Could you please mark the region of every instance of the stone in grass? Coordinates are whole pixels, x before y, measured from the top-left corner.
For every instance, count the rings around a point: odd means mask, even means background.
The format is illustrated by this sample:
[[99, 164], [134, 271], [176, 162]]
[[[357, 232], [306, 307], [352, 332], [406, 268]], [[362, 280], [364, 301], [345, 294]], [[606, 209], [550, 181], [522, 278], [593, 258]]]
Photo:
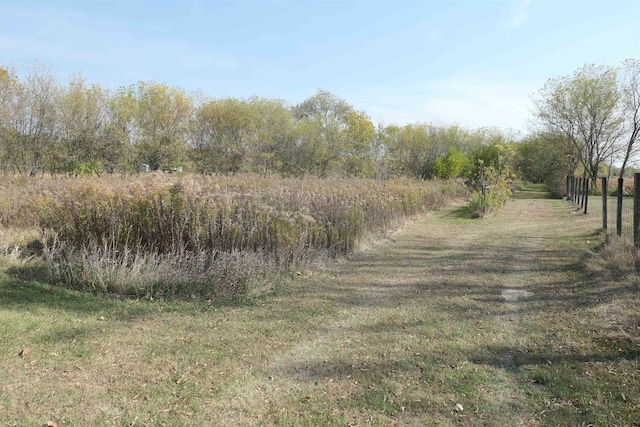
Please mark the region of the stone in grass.
[[454, 411], [459, 412], [463, 412], [464, 409], [462, 404], [458, 403], [453, 407]]

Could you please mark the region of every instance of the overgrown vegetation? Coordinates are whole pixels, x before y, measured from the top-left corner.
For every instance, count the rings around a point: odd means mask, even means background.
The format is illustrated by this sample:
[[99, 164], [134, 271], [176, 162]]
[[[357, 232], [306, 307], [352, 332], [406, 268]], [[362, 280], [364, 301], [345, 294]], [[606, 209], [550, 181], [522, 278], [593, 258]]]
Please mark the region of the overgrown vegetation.
[[634, 246], [620, 237], [611, 233], [607, 233], [602, 247], [591, 256], [587, 264], [589, 271], [596, 275], [605, 279], [615, 279], [640, 283], [639, 269], [640, 265], [640, 256]]
[[518, 152], [519, 156], [518, 167], [523, 177], [533, 183], [545, 183], [553, 198], [560, 198], [566, 195], [566, 176], [575, 174], [577, 166], [575, 162], [573, 149], [566, 137], [553, 133], [541, 132], [529, 136], [518, 145]]
[[500, 174], [493, 168], [485, 168], [482, 172], [482, 178], [477, 181], [477, 189], [472, 193], [468, 207], [471, 217], [476, 218], [482, 217], [504, 206], [513, 194], [513, 183], [508, 180], [505, 176]]
[[252, 175], [230, 177], [190, 176], [149, 174], [141, 177], [108, 176], [100, 178], [45, 179], [18, 177], [1, 184], [0, 219], [4, 227], [36, 228], [42, 231], [39, 243], [33, 244], [42, 256], [54, 280], [77, 289], [137, 296], [178, 295], [195, 295], [208, 298], [253, 293], [268, 285], [271, 277], [278, 273], [300, 269], [319, 258], [348, 254], [363, 239], [373, 234], [384, 232], [409, 216], [442, 206], [454, 198], [464, 197], [466, 191], [461, 182], [441, 181], [426, 182], [403, 179], [388, 181], [329, 179], [298, 179], [262, 178]]
[[[639, 420], [640, 372], [637, 361], [640, 338], [637, 286], [620, 276], [584, 271], [584, 261], [602, 242], [597, 215], [574, 215], [562, 200], [516, 200], [480, 222], [457, 214], [457, 208], [429, 213], [368, 251], [297, 275], [278, 291], [267, 296], [222, 301], [121, 299], [51, 286], [32, 264], [38, 259], [26, 257], [9, 248], [21, 247], [38, 233], [23, 238], [10, 230], [5, 230], [0, 286], [0, 349], [4, 362], [0, 377], [0, 419], [3, 425], [111, 426], [116, 425], [332, 425], [423, 426], [427, 425], [632, 426]], [[517, 301], [504, 299], [505, 290], [530, 292]]]
[[[43, 424], [49, 414], [53, 424], [87, 425], [182, 424], [382, 425], [475, 424], [610, 425], [632, 425], [638, 418], [638, 256], [634, 249], [613, 238], [584, 265], [585, 254], [602, 240], [590, 216], [570, 217], [563, 205], [527, 201], [526, 210], [538, 209], [531, 222], [522, 223], [524, 205], [486, 219], [481, 225], [454, 210], [422, 224], [394, 246], [323, 269], [312, 263], [351, 254], [369, 237], [382, 236], [408, 218], [472, 193], [466, 213], [479, 218], [504, 206], [518, 178], [544, 184], [556, 197], [563, 194], [566, 174], [598, 174], [604, 162], [619, 155], [626, 165], [638, 136], [637, 61], [627, 61], [621, 69], [585, 67], [572, 77], [551, 80], [539, 94], [538, 115], [545, 128], [519, 141], [514, 135], [492, 129], [469, 130], [423, 123], [375, 127], [368, 116], [334, 95], [322, 90], [296, 106], [266, 98], [204, 100], [198, 104], [183, 90], [147, 81], [111, 92], [78, 77], [62, 88], [46, 69], [32, 69], [22, 81], [12, 69], [0, 67], [0, 243], [0, 342], [8, 363], [0, 378], [0, 422]], [[581, 111], [591, 87], [606, 89], [606, 106], [593, 117]], [[589, 120], [609, 110], [611, 122], [594, 135]], [[292, 289], [263, 295], [284, 281], [284, 272], [301, 280]], [[200, 173], [123, 175], [139, 168]], [[588, 119], [576, 135], [572, 115]], [[505, 298], [505, 291], [524, 296], [520, 302]], [[618, 82], [616, 71], [629, 73]]]

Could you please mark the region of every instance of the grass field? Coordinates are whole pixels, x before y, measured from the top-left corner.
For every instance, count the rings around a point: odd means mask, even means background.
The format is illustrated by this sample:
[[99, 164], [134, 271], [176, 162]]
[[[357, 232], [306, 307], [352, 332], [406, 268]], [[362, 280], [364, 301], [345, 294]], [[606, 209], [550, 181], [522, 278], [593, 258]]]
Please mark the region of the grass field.
[[557, 200], [519, 199], [509, 202], [503, 210], [481, 220], [470, 220], [459, 206], [425, 214], [359, 252], [283, 279], [273, 294], [209, 302], [205, 300], [131, 300], [64, 289], [46, 284], [28, 260], [5, 251], [0, 278], [0, 353], [5, 367], [0, 374], [0, 425], [128, 426], [265, 425], [364, 425], [635, 426], [640, 421], [639, 294], [637, 277], [624, 271], [611, 273], [605, 257], [592, 255], [604, 242], [598, 217], [579, 214], [569, 203]]

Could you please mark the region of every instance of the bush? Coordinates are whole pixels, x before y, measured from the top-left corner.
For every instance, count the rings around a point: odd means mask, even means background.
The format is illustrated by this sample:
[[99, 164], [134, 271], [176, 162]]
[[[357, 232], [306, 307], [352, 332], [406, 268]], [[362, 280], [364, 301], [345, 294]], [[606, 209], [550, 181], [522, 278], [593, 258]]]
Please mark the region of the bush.
[[500, 174], [493, 168], [484, 168], [484, 192], [481, 183], [479, 188], [472, 193], [468, 206], [470, 213], [473, 218], [480, 218], [504, 206], [509, 199], [513, 196], [513, 189], [510, 181]]
[[469, 158], [462, 152], [452, 147], [448, 149], [447, 156], [436, 159], [434, 168], [436, 176], [443, 179], [450, 179], [459, 177], [466, 173], [469, 168], [470, 162]]

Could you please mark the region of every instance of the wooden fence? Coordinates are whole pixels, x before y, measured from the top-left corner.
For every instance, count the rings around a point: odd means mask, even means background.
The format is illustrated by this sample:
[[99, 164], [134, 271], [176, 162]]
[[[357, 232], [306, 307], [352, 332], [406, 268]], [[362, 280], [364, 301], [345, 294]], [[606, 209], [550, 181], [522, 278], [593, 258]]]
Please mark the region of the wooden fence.
[[[600, 187], [602, 191], [602, 219], [603, 228], [611, 232], [615, 231], [617, 235], [634, 244], [636, 248], [640, 248], [640, 173], [635, 173], [632, 182], [633, 186], [627, 185], [631, 180], [626, 180], [619, 178], [614, 181], [615, 186], [611, 188], [611, 182], [606, 178], [600, 178]], [[580, 206], [584, 214], [588, 213], [588, 206], [590, 183], [589, 178], [567, 177], [567, 200]]]

